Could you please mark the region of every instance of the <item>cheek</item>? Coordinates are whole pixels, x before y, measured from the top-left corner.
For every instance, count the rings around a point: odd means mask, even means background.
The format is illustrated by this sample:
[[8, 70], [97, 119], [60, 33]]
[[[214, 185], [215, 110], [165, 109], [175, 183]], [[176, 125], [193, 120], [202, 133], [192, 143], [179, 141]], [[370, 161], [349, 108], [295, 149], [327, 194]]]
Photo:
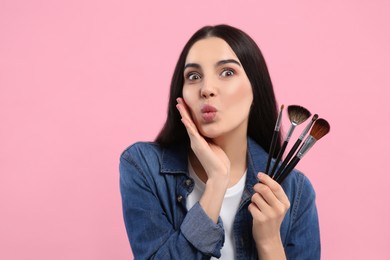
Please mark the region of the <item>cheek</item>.
[[193, 102], [194, 98], [193, 98], [194, 96], [192, 92], [193, 92], [190, 87], [185, 87], [184, 85], [182, 92], [183, 98], [185, 102], [188, 106], [191, 106]]
[[239, 111], [243, 111], [244, 108], [245, 110], [251, 106], [253, 99], [253, 95], [251, 86], [249, 82], [241, 82], [236, 85], [236, 87], [231, 89], [232, 90], [228, 93], [228, 98], [224, 99], [226, 100], [226, 104], [230, 106], [236, 106]]
[[191, 116], [193, 116], [193, 112], [195, 104], [195, 96], [194, 89], [189, 87], [185, 87], [184, 85], [182, 92], [183, 97], [184, 101], [186, 104], [188, 108], [190, 113], [191, 113]]
[[182, 90], [182, 95], [185, 102], [187, 103], [187, 101], [190, 97], [191, 96], [189, 92], [190, 92], [188, 87], [184, 86]]

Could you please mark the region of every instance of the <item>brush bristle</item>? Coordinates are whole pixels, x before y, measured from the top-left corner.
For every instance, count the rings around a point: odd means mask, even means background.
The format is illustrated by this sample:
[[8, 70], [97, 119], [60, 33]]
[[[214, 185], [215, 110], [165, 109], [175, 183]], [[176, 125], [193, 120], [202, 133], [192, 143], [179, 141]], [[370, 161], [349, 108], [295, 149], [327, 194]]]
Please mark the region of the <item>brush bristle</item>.
[[288, 114], [290, 121], [295, 123], [298, 125], [302, 123], [306, 120], [311, 116], [311, 113], [305, 108], [301, 106], [297, 105], [291, 105], [287, 107], [288, 111]]
[[328, 122], [324, 119], [321, 118], [317, 119], [312, 128], [310, 134], [312, 136], [317, 140], [321, 139], [324, 136], [330, 131], [330, 126]]
[[281, 112], [284, 108], [284, 104], [282, 104], [280, 110]]
[[315, 114], [312, 118], [312, 120], [313, 122], [317, 120], [319, 116], [317, 115], [319, 114]]

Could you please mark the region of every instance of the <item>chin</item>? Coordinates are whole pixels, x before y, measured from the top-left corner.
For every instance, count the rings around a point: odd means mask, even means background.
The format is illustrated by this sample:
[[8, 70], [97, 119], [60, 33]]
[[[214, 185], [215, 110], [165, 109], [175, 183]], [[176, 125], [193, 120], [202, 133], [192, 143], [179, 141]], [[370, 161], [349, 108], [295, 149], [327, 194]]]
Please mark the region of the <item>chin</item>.
[[202, 136], [209, 139], [213, 139], [219, 137], [221, 134], [221, 132], [219, 131], [214, 130], [216, 129], [200, 129], [200, 131], [199, 131]]

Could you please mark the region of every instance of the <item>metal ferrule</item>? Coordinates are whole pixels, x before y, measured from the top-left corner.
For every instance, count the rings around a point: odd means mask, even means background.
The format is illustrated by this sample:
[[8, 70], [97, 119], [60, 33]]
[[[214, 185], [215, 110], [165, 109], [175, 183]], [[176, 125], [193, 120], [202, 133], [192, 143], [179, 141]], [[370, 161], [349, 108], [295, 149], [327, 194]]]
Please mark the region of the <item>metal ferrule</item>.
[[296, 156], [300, 159], [306, 154], [315, 143], [317, 141], [312, 135], [308, 136], [302, 146], [298, 152]]
[[294, 130], [297, 125], [295, 122], [292, 122], [291, 126], [287, 134], [285, 141], [288, 142], [290, 139]]
[[299, 138], [300, 140], [304, 140], [303, 139], [306, 135], [310, 129], [314, 122], [313, 119], [304, 129], [302, 133]]

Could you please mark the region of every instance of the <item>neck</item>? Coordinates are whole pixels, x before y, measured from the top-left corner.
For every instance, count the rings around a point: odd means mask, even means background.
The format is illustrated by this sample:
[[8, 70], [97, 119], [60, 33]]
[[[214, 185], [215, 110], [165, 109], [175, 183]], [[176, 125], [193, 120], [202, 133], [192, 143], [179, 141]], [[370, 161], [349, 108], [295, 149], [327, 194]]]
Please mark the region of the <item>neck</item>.
[[233, 137], [225, 136], [213, 139], [212, 141], [217, 145], [225, 152], [229, 159], [231, 163], [232, 168], [238, 167], [243, 164], [245, 169], [246, 167], [247, 151], [247, 139], [246, 135], [239, 138], [236, 137], [238, 136]]
[[[240, 180], [244, 173], [247, 167], [247, 137], [248, 136], [244, 135], [239, 138], [236, 136], [225, 136], [217, 138], [210, 140], [215, 144], [219, 146], [226, 154], [230, 161], [231, 167], [230, 182], [229, 187], [233, 186]], [[193, 167], [195, 171], [198, 176], [203, 182], [207, 182], [207, 175], [202, 166], [192, 151], [190, 151], [190, 160]]]

